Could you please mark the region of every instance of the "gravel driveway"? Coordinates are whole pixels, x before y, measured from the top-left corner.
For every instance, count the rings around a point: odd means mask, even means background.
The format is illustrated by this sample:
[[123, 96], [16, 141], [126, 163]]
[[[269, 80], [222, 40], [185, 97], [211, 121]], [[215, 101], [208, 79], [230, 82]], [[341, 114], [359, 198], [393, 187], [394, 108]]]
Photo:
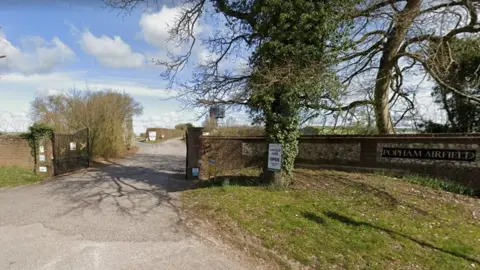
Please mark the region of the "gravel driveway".
[[51, 181], [28, 186], [0, 190], [0, 269], [237, 269], [252, 268], [252, 264], [240, 258], [242, 256], [221, 244], [208, 241], [189, 230], [183, 223], [178, 211], [178, 192], [191, 186], [183, 179], [185, 167], [185, 144], [177, 139], [158, 144], [139, 144], [140, 150], [138, 154], [100, 169], [92, 169], [63, 176]]

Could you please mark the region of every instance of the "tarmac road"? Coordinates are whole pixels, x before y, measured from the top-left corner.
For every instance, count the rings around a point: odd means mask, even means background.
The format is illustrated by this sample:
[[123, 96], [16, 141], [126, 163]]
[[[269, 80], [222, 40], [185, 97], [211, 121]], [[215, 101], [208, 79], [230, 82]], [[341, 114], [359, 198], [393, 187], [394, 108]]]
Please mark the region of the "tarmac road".
[[178, 210], [178, 193], [190, 186], [184, 179], [185, 161], [185, 144], [177, 138], [155, 145], [139, 143], [140, 151], [136, 155], [99, 169], [91, 169], [63, 176], [40, 184], [0, 190], [0, 269], [247, 269], [256, 268], [250, 262], [237, 253], [220, 244], [208, 241], [194, 233], [185, 226]]

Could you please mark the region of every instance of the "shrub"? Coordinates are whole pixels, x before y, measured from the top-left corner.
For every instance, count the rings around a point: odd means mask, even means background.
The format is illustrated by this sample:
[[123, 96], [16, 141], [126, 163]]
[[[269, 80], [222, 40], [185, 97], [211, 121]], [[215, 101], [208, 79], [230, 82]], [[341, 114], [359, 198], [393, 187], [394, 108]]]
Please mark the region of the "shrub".
[[93, 156], [114, 157], [123, 153], [133, 145], [134, 140], [133, 125], [132, 120], [133, 116], [142, 114], [143, 107], [127, 94], [106, 90], [98, 92], [82, 91], [83, 92], [74, 91], [68, 94], [61, 94], [44, 97], [37, 97], [32, 103], [32, 115], [35, 122], [46, 124], [53, 127], [56, 132], [73, 132], [86, 127], [90, 127], [90, 143]]

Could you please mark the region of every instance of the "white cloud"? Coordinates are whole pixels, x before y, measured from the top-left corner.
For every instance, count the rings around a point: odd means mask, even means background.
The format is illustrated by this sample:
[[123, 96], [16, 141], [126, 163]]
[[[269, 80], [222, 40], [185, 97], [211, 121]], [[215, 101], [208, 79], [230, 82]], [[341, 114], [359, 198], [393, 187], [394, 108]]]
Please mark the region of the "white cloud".
[[141, 29], [141, 35], [146, 42], [158, 48], [163, 49], [168, 49], [172, 50], [176, 48], [172, 43], [168, 41], [169, 37], [170, 37], [169, 30], [175, 23], [181, 13], [182, 9], [180, 6], [172, 8], [169, 8], [164, 5], [159, 12], [155, 13], [144, 13], [141, 18], [139, 22]]
[[180, 123], [191, 123], [197, 126], [201, 126], [201, 121], [196, 120], [195, 114], [192, 110], [174, 111], [170, 111], [166, 112], [160, 109], [158, 110], [149, 110], [147, 109], [144, 116], [134, 118], [134, 130], [136, 134], [143, 132], [148, 128], [156, 127], [163, 128], [174, 128], [174, 126]]
[[[47, 74], [38, 74], [28, 75], [17, 73], [4, 74], [0, 80], [0, 91], [3, 95], [0, 99], [0, 131], [4, 130], [11, 131], [24, 131], [29, 126], [30, 121], [27, 115], [29, 110], [29, 104], [35, 95], [40, 96], [63, 93], [73, 89], [80, 91], [87, 89], [94, 91], [109, 89], [125, 92], [132, 95], [136, 100], [145, 100], [146, 97], [152, 100], [159, 100], [152, 105], [145, 104], [145, 111], [142, 120], [149, 121], [155, 125], [159, 125], [163, 123], [168, 123], [168, 127], [174, 126], [176, 119], [187, 119], [191, 112], [183, 112], [180, 114], [169, 114], [168, 112], [177, 107], [175, 100], [161, 101], [162, 98], [172, 97], [172, 93], [162, 88], [149, 86], [147, 82], [133, 82], [125, 78], [117, 78], [107, 77], [86, 79], [88, 74], [84, 72], [54, 72]], [[144, 126], [150, 126], [145, 122], [138, 122], [135, 118], [134, 123], [136, 133], [144, 131]], [[15, 93], [22, 93], [20, 96]]]
[[0, 61], [0, 71], [5, 72], [19, 72], [23, 74], [48, 73], [52, 71], [55, 67], [72, 62], [75, 58], [75, 52], [65, 44], [57, 37], [53, 37], [51, 41], [47, 41], [39, 36], [30, 36], [23, 39], [20, 47], [16, 46], [9, 41], [4, 33], [0, 32], [0, 55], [4, 55], [8, 56]]
[[17, 73], [9, 73], [11, 74], [2, 75], [1, 81], [2, 85], [8, 85], [19, 88], [34, 90], [37, 95], [42, 95], [60, 93], [74, 89], [79, 90], [83, 90], [87, 89], [93, 91], [99, 91], [107, 89], [118, 91], [125, 92], [134, 96], [144, 96], [162, 98], [172, 97], [172, 93], [162, 88], [152, 87], [139, 83], [129, 81], [126, 79], [111, 78], [103, 79], [84, 79], [84, 74], [80, 73], [54, 73], [39, 75], [40, 74], [29, 75], [25, 75]]
[[113, 68], [136, 68], [144, 66], [145, 62], [145, 57], [140, 53], [133, 52], [131, 46], [126, 43], [118, 36], [111, 37], [104, 35], [97, 37], [93, 35], [90, 31], [86, 30], [81, 37], [81, 44], [84, 51], [88, 54], [96, 57], [96, 58], [102, 65]]

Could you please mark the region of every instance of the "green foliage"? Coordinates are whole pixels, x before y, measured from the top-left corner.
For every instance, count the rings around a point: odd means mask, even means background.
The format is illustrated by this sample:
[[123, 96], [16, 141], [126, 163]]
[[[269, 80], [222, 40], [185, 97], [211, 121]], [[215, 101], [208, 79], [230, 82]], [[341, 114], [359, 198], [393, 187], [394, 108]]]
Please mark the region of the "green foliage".
[[251, 58], [253, 69], [248, 85], [252, 92], [249, 102], [249, 106], [256, 122], [264, 122], [268, 142], [282, 143], [283, 151], [283, 162], [282, 166], [285, 178], [284, 184], [288, 182], [293, 170], [294, 160], [298, 152], [298, 144], [300, 117], [300, 112], [306, 108], [316, 109], [326, 95], [334, 99], [337, 89], [341, 88], [336, 76], [330, 69], [335, 61], [338, 51], [348, 46], [346, 35], [342, 30], [349, 23], [341, 20], [338, 7], [347, 7], [353, 1], [337, 1], [334, 6], [329, 2], [305, 0], [293, 0], [289, 1], [271, 0], [269, 1], [252, 1], [251, 16], [257, 19], [253, 22], [249, 21], [253, 29], [253, 34], [263, 40], [255, 50]]
[[358, 124], [354, 124], [356, 125], [348, 126], [337, 127], [327, 126], [307, 126], [301, 129], [301, 133], [304, 135], [373, 135], [377, 134], [376, 128]]
[[424, 123], [419, 124], [419, 127], [422, 128], [424, 133], [445, 133], [454, 132], [454, 131], [449, 124], [442, 124], [436, 123], [430, 120], [429, 121], [425, 121]]
[[404, 179], [409, 182], [426, 186], [431, 187], [435, 189], [443, 190], [454, 193], [471, 196], [477, 195], [474, 189], [451, 181], [439, 179], [431, 177], [418, 175], [410, 175], [402, 179]]
[[[433, 55], [430, 60], [430, 64], [436, 71], [444, 82], [460, 91], [460, 92], [469, 96], [478, 96], [480, 93], [480, 77], [478, 73], [480, 65], [480, 38], [455, 38], [447, 42], [438, 43], [431, 43], [429, 49]], [[445, 126], [431, 122], [424, 122], [425, 129], [434, 132], [438, 131], [443, 132], [476, 132], [480, 131], [480, 105], [466, 97], [453, 92], [449, 89], [437, 83], [432, 92], [436, 102], [442, 105], [447, 114], [448, 122]]]
[[193, 126], [193, 124], [189, 123], [183, 123], [175, 125], [175, 127], [173, 128], [178, 129], [184, 131], [188, 130], [188, 128], [192, 128]]
[[46, 124], [42, 123], [34, 123], [33, 125], [29, 127], [29, 132], [21, 135], [24, 138], [28, 140], [29, 145], [31, 149], [31, 154], [35, 159], [38, 145], [39, 145], [39, 141], [44, 138], [52, 138], [54, 130], [53, 128]]
[[[262, 244], [260, 249], [272, 251], [267, 257], [275, 260], [287, 258], [296, 262], [291, 268], [324, 269], [406, 269], [412, 268], [421, 269], [466, 269], [477, 268], [480, 264], [480, 244], [477, 239], [480, 222], [474, 214], [480, 206], [480, 200], [464, 196], [457, 196], [390, 177], [322, 170], [295, 170], [292, 188], [281, 189], [253, 186], [237, 181], [236, 185], [201, 188], [184, 192], [182, 200], [187, 213], [193, 213], [196, 217], [205, 218], [219, 226], [228, 239], [257, 255], [257, 249], [251, 250], [251, 241]], [[246, 173], [244, 182], [253, 177]]]
[[19, 168], [15, 167], [5, 167], [0, 169], [0, 188], [7, 187], [11, 187], [29, 184], [41, 181], [42, 177], [36, 174], [32, 171]]

